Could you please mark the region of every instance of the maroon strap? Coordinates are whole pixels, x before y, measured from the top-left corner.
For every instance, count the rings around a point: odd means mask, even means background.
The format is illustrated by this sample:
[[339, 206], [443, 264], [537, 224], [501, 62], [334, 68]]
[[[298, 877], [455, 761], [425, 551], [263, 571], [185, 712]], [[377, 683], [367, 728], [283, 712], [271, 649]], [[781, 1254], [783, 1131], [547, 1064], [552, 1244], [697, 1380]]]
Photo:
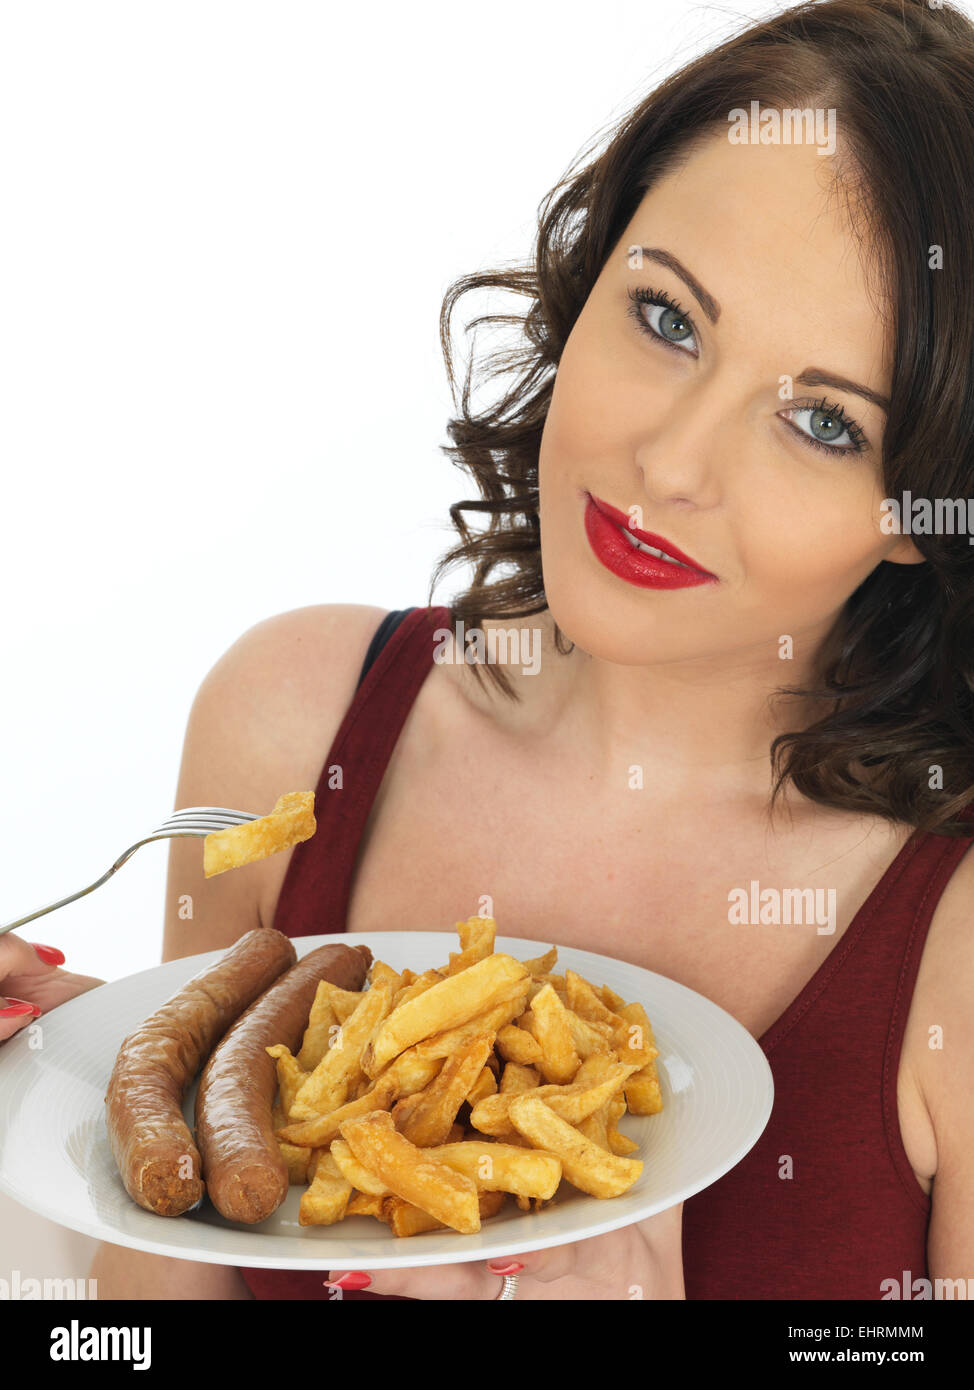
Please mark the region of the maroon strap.
[[367, 673], [347, 711], [322, 768], [315, 794], [316, 834], [293, 850], [275, 912], [273, 926], [292, 937], [344, 931], [351, 888], [364, 828], [390, 758], [415, 699], [432, 666], [437, 632], [452, 627], [450, 609], [444, 606], [416, 609], [402, 621]]

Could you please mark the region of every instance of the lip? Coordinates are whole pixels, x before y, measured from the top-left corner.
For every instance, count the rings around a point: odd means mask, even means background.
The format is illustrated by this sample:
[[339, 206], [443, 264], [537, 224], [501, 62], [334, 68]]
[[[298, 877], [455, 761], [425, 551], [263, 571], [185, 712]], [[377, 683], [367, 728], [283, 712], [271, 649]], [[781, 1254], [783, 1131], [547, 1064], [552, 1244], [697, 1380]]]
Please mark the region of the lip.
[[[716, 582], [718, 578], [664, 537], [630, 526], [626, 515], [603, 500], [586, 493], [585, 524], [586, 533], [593, 551], [602, 564], [619, 577], [638, 586], [662, 589], [686, 588]], [[638, 550], [621, 534], [620, 528], [627, 531], [637, 540], [664, 551], [683, 564], [678, 565]]]

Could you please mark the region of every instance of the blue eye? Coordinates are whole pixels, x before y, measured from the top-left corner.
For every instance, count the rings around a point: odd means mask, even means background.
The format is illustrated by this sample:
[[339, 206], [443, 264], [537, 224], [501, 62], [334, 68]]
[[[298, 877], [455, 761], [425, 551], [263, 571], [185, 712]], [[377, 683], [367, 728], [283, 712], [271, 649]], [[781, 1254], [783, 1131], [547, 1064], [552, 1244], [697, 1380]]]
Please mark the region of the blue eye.
[[810, 426], [828, 431], [836, 430], [848, 436], [852, 443], [838, 447], [825, 440], [818, 439], [799, 428], [795, 430], [807, 443], [828, 453], [860, 453], [866, 446], [865, 436], [856, 422], [848, 419], [840, 408], [831, 404], [824, 397], [821, 401], [810, 404], [793, 404], [780, 418], [790, 415], [810, 415]]
[[[642, 287], [626, 291], [631, 302], [628, 311], [641, 331], [654, 341], [691, 358], [698, 357], [697, 351], [689, 351], [677, 344], [695, 339], [695, 328], [692, 318], [665, 291]], [[804, 429], [788, 425], [808, 446], [832, 455], [863, 452], [868, 446], [864, 433], [857, 423], [845, 415], [841, 407], [824, 399], [813, 402], [795, 402], [780, 416], [806, 414], [811, 415], [810, 428], [823, 430], [827, 433], [836, 429], [853, 441], [848, 445], [838, 446], [812, 435]], [[662, 310], [653, 323], [644, 311], [647, 306]]]
[[[694, 335], [693, 320], [664, 291], [640, 288], [628, 292], [631, 303], [630, 311], [641, 330], [654, 339], [689, 356], [696, 356], [694, 352], [686, 352], [676, 345]], [[663, 311], [657, 322], [659, 326], [651, 325], [644, 311], [644, 306], [655, 306]]]

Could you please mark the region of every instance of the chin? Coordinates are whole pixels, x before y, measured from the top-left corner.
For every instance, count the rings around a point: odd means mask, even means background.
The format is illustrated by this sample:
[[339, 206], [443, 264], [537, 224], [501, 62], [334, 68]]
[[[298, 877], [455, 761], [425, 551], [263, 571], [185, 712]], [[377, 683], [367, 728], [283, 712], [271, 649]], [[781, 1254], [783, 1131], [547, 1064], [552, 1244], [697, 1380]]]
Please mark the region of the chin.
[[564, 638], [590, 657], [626, 666], [646, 666], [694, 660], [714, 655], [714, 648], [702, 645], [703, 633], [683, 615], [674, 628], [674, 619], [664, 608], [669, 596], [633, 588], [633, 592], [607, 595], [602, 585], [587, 579], [580, 564], [574, 574], [562, 573], [557, 565], [550, 581], [545, 571], [545, 591], [548, 609]]
[[[638, 639], [634, 642], [634, 632], [639, 632], [649, 618], [635, 628], [625, 614], [623, 606], [607, 608], [594, 591], [580, 592], [578, 584], [565, 588], [557, 583], [545, 589], [548, 608], [565, 641], [574, 643], [580, 651], [596, 659], [628, 665], [644, 664], [640, 657], [640, 648], [644, 644]], [[643, 649], [648, 649], [648, 640]]]

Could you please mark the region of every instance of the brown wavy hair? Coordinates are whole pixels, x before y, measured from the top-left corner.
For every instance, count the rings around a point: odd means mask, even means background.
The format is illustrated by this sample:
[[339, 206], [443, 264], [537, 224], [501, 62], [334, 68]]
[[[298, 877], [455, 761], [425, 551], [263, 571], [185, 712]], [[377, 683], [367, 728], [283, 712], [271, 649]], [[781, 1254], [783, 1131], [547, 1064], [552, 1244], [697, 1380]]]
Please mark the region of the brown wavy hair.
[[[476, 482], [480, 498], [456, 502], [449, 510], [460, 540], [440, 558], [430, 583], [430, 597], [445, 571], [460, 563], [473, 564], [473, 580], [449, 606], [466, 627], [545, 611], [538, 510], [538, 458], [555, 372], [568, 336], [602, 268], [651, 185], [692, 153], [700, 141], [728, 127], [728, 112], [758, 99], [761, 107], [835, 108], [844, 146], [832, 169], [850, 209], [850, 226], [862, 219], [876, 249], [894, 350], [891, 402], [883, 441], [885, 497], [966, 498], [974, 472], [974, 222], [969, 200], [974, 178], [974, 24], [949, 3], [932, 9], [922, 0], [807, 0], [732, 37], [673, 73], [619, 123], [598, 155], [589, 148], [541, 203], [533, 263], [466, 275], [449, 287], [440, 313], [440, 336], [455, 408], [443, 451]], [[952, 836], [974, 834], [962, 813], [974, 795], [974, 550], [964, 534], [913, 536], [925, 564], [879, 564], [849, 598], [817, 655], [814, 684], [776, 692], [809, 699], [820, 717], [799, 731], [780, 734], [770, 745], [774, 777], [772, 808], [786, 778], [812, 801]], [[460, 398], [452, 362], [451, 315], [459, 298], [473, 289], [505, 290], [529, 299], [525, 314], [486, 313], [466, 326], [514, 325], [518, 344], [469, 363]], [[498, 398], [477, 411], [470, 405], [475, 366], [489, 383], [514, 373]], [[473, 669], [513, 699], [517, 694], [500, 666], [475, 664]], [[487, 527], [472, 533], [462, 513], [484, 513]], [[942, 268], [928, 268], [934, 247], [943, 247]], [[942, 787], [930, 787], [932, 768], [942, 768]], [[556, 627], [557, 650], [568, 652]]]

